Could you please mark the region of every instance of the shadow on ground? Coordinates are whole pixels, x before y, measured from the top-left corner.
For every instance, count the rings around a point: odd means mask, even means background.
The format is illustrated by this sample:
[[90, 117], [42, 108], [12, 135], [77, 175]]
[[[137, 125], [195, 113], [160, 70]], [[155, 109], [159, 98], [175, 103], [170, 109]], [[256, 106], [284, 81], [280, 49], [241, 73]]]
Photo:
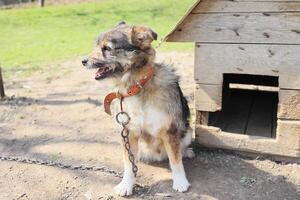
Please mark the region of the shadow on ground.
[[[0, 102], [0, 106], [5, 106], [9, 105], [14, 106], [22, 106], [41, 105], [56, 105], [61, 106], [73, 104], [87, 103], [92, 104], [96, 106], [99, 106], [103, 105], [97, 100], [89, 98], [84, 99], [66, 100], [52, 99], [52, 100], [48, 98], [40, 99], [42, 98], [38, 99], [27, 97], [16, 97], [18, 98], [13, 97], [11, 98], [7, 98], [4, 100]], [[53, 94], [53, 96], [57, 96], [58, 94]], [[63, 95], [64, 94], [59, 94], [59, 95]]]
[[[279, 200], [283, 199], [292, 200], [299, 199], [299, 195], [298, 186], [287, 180], [287, 174], [277, 174], [276, 172], [279, 167], [285, 167], [283, 164], [270, 161], [247, 159], [221, 151], [204, 149], [196, 146], [197, 156], [193, 159], [185, 159], [184, 163], [188, 179], [189, 179], [192, 186], [188, 192], [183, 194], [174, 192], [171, 187], [172, 183], [171, 179], [164, 179], [160, 181], [155, 181], [142, 188], [138, 187], [135, 189], [136, 193], [131, 199], [163, 199], [169, 196], [173, 199], [220, 199], [224, 200], [243, 199], [250, 199]], [[0, 139], [0, 145], [5, 147], [3, 152], [8, 152], [14, 155], [25, 155], [29, 157], [53, 159], [51, 154], [30, 151], [36, 146], [56, 144], [62, 143], [65, 144], [77, 142], [86, 146], [97, 144], [105, 147], [108, 141], [96, 141], [92, 139], [82, 140], [67, 140], [53, 139], [45, 137], [28, 138], [17, 140]], [[142, 164], [140, 167], [140, 173], [138, 177], [138, 182], [145, 184], [145, 182], [151, 182], [151, 177], [147, 177], [144, 173], [147, 169], [148, 165]], [[97, 184], [102, 184], [109, 178], [90, 173], [85, 176], [88, 176], [89, 180]], [[168, 161], [150, 164], [151, 167], [156, 169], [157, 173], [156, 176], [168, 167]], [[71, 160], [77, 163], [87, 163], [79, 158], [76, 159], [65, 156], [59, 159], [60, 162], [68, 162]], [[120, 164], [115, 166], [110, 163], [105, 165], [120, 171], [121, 161], [118, 155], [115, 162]], [[84, 172], [79, 172], [75, 170], [65, 170], [66, 173], [71, 173], [77, 175]], [[108, 145], [113, 145], [115, 149], [119, 144], [114, 142]], [[102, 161], [97, 163], [102, 165], [106, 163]], [[116, 151], [117, 155], [122, 153], [120, 151]], [[118, 183], [115, 178], [114, 184]]]

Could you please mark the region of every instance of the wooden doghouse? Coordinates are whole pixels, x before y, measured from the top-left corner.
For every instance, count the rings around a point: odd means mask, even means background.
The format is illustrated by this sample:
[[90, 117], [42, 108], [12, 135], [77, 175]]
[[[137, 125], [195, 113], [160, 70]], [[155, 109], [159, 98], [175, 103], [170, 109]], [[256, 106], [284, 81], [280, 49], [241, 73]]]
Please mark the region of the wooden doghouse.
[[194, 77], [196, 84], [195, 91], [196, 125], [196, 138], [198, 142], [206, 146], [272, 155], [279, 157], [291, 158], [298, 161], [300, 157], [300, 0], [284, 0], [280, 1], [268, 0], [203, 0], [197, 2], [188, 12], [165, 39], [168, 42], [195, 42], [195, 70]]

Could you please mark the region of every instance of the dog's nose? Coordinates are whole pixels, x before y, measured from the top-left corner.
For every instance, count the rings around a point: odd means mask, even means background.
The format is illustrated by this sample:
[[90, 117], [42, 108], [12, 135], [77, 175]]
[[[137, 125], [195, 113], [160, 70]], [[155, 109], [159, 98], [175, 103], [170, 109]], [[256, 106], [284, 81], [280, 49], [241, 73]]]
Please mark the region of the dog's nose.
[[88, 62], [88, 59], [86, 58], [82, 60], [83, 67], [84, 66], [86, 66]]

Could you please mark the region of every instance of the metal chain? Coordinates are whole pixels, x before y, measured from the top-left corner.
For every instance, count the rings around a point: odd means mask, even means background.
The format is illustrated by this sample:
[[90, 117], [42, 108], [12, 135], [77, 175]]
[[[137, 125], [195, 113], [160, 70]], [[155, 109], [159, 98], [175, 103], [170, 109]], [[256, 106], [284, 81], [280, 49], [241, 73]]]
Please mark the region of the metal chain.
[[[75, 170], [90, 171], [97, 171], [110, 174], [111, 175], [118, 178], [122, 178], [123, 177], [122, 173], [116, 171], [104, 166], [81, 165], [70, 165], [54, 161], [48, 161], [37, 159], [19, 157], [11, 156], [0, 155], [0, 161], [8, 161], [21, 163], [30, 164], [34, 164], [38, 165], [47, 166], [57, 167], [63, 169]], [[136, 187], [143, 190], [148, 190], [149, 186], [136, 183], [135, 187]]]
[[[11, 161], [29, 164], [33, 164], [56, 167], [64, 169], [77, 170], [98, 171], [99, 171], [111, 174], [116, 177], [122, 178], [123, 177], [121, 173], [103, 166], [98, 166], [76, 165], [70, 165], [54, 161], [49, 161], [34, 159], [25, 158], [21, 157], [9, 156], [0, 155], [0, 161]], [[123, 104], [123, 98], [121, 98], [120, 102], [121, 112], [119, 112], [116, 116], [116, 120], [123, 128], [121, 132], [121, 134], [124, 144], [124, 146], [128, 154], [128, 158], [132, 165], [132, 170], [134, 174], [135, 178], [136, 177], [138, 169], [137, 165], [135, 163], [135, 158], [131, 150], [129, 138], [129, 131], [127, 127], [125, 126], [129, 123], [130, 119], [128, 113], [124, 112], [122, 102]], [[121, 116], [125, 116], [125, 120], [122, 121], [120, 118]]]
[[[129, 138], [129, 135], [130, 133], [127, 127], [126, 127], [129, 122], [130, 122], [130, 118], [127, 112], [124, 112], [123, 107], [123, 98], [120, 99], [120, 104], [121, 112], [119, 112], [116, 116], [116, 120], [122, 127], [121, 135], [124, 143], [124, 147], [126, 150], [128, 154], [128, 158], [130, 162], [132, 165], [132, 170], [134, 174], [135, 178], [136, 177], [138, 169], [137, 165], [135, 163], [135, 159], [134, 155], [131, 150]], [[121, 118], [122, 116], [122, 120]]]
[[34, 164], [47, 166], [51, 166], [60, 168], [64, 169], [77, 170], [96, 171], [100, 171], [103, 172], [108, 173], [116, 177], [122, 178], [122, 174], [121, 173], [114, 170], [108, 168], [104, 166], [100, 166], [82, 165], [70, 165], [54, 161], [49, 161], [34, 159], [24, 158], [20, 157], [8, 156], [0, 156], [0, 160], [3, 161], [12, 161], [29, 164]]
[[132, 170], [134, 174], [135, 178], [136, 177], [138, 169], [137, 165], [135, 163], [135, 159], [133, 154], [130, 148], [129, 135], [129, 130], [125, 127], [127, 126], [123, 126], [123, 130], [121, 131], [121, 135], [123, 139], [124, 143], [124, 146], [128, 154], [128, 158], [132, 165]]

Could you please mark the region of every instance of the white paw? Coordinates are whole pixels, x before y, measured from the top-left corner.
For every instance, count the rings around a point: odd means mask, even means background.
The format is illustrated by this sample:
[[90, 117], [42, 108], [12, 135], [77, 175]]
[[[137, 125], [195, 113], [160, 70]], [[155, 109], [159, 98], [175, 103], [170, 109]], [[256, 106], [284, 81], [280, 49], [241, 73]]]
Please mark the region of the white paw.
[[189, 148], [185, 149], [183, 157], [186, 158], [194, 158], [195, 156], [195, 154], [192, 148]]
[[173, 184], [173, 189], [180, 192], [186, 192], [190, 186], [190, 184], [186, 178], [185, 177], [183, 178], [183, 177], [178, 179], [174, 179]]
[[122, 196], [127, 196], [132, 195], [133, 187], [134, 185], [131, 183], [130, 183], [127, 181], [122, 180], [118, 185], [114, 187], [114, 190], [117, 195]]

